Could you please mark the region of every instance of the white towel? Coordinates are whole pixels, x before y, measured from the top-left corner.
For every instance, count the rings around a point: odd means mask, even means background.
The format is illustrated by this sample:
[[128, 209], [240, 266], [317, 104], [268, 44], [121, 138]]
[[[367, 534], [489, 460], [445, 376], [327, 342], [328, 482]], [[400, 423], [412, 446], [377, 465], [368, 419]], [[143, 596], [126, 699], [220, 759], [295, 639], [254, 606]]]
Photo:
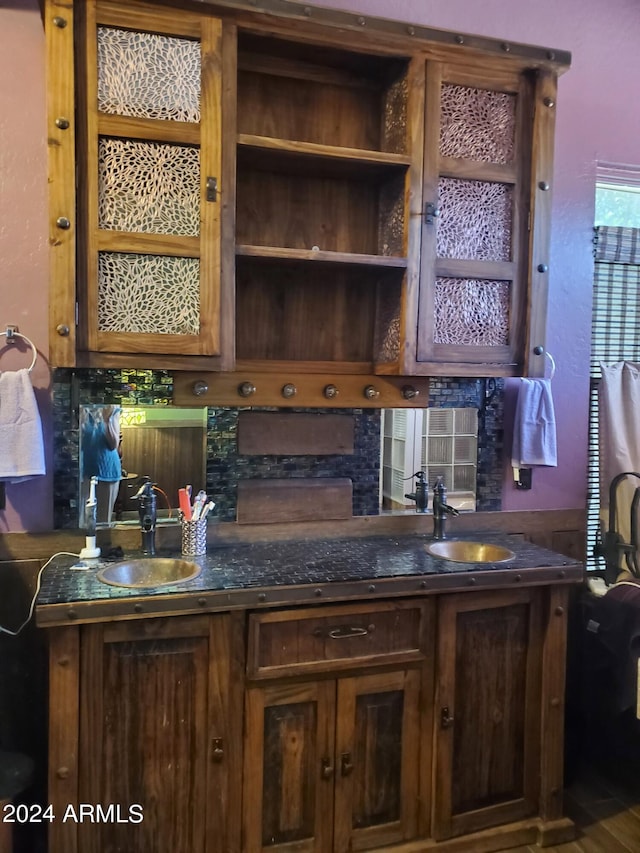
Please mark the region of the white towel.
[[0, 481], [15, 483], [46, 472], [41, 421], [28, 369], [24, 368], [17, 371], [0, 373]]
[[515, 415], [512, 452], [512, 464], [514, 468], [527, 468], [535, 466], [557, 466], [556, 424], [550, 379], [522, 379], [519, 388]]

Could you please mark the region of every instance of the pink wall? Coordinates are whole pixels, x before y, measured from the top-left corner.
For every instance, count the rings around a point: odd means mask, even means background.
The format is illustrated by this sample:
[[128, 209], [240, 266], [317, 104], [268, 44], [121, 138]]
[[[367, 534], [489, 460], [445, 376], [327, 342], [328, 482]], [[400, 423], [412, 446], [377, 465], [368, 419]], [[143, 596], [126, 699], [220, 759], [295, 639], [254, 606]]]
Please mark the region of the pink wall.
[[[520, 0], [395, 0], [391, 7], [387, 0], [324, 0], [324, 5], [441, 28], [568, 50], [573, 54], [572, 68], [559, 80], [553, 209], [553, 232], [550, 262], [550, 298], [547, 344], [558, 365], [553, 387], [558, 425], [559, 467], [534, 472], [534, 488], [528, 493], [513, 489], [510, 467], [505, 463], [504, 509], [583, 507], [585, 501], [587, 458], [588, 377], [592, 266], [593, 193], [596, 161], [640, 164], [640, 101], [635, 88], [640, 76], [640, 17], [636, 0], [562, 0], [539, 0], [534, 4]], [[33, 376], [44, 421], [49, 469], [51, 465], [50, 377], [45, 360], [47, 349], [47, 295], [46, 142], [44, 71], [44, 40], [37, 0], [5, 0], [0, 13], [0, 246], [2, 261], [0, 280], [0, 326], [15, 322], [42, 350]], [[0, 515], [0, 530], [42, 530], [51, 527], [51, 479], [47, 476], [25, 485], [8, 486], [9, 509]], [[12, 369], [10, 357], [3, 352], [0, 369]], [[513, 399], [515, 382], [510, 382], [507, 402]]]
[[[46, 132], [44, 31], [37, 0], [4, 0], [0, 13], [0, 330], [5, 331], [7, 324], [14, 324], [33, 341], [40, 353], [31, 375], [45, 430], [47, 471], [52, 469], [50, 373], [47, 366], [48, 350], [47, 153]], [[21, 484], [7, 485], [7, 510], [0, 513], [0, 531], [50, 529], [52, 525], [52, 478], [46, 475]], [[23, 349], [16, 351], [3, 347], [6, 338], [0, 338], [0, 371], [29, 367], [30, 355]]]

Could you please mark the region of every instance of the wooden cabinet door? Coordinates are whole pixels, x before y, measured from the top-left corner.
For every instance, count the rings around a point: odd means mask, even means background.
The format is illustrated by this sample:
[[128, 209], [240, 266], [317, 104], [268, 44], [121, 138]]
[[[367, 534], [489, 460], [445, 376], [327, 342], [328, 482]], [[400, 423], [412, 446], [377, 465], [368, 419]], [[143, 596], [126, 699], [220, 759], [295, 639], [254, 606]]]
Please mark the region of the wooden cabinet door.
[[338, 684], [336, 743], [336, 781], [335, 832], [332, 850], [336, 852], [366, 849], [405, 841], [415, 836], [417, 821], [419, 754], [419, 695], [420, 673], [416, 669], [341, 679]]
[[252, 688], [247, 691], [244, 769], [245, 784], [243, 808], [243, 850], [249, 853], [295, 849], [296, 853], [330, 850], [333, 830], [335, 695], [335, 681]]
[[[167, 360], [183, 355], [220, 357], [223, 351], [221, 305], [221, 192], [225, 192], [225, 204], [232, 203], [232, 182], [222, 187], [222, 97], [223, 25], [218, 18], [108, 0], [90, 0], [84, 9], [78, 57], [79, 121], [79, 346], [93, 353], [161, 354]], [[227, 45], [235, 44], [228, 32]]]
[[421, 251], [416, 334], [407, 351], [415, 353], [415, 364], [406, 364], [407, 372], [458, 375], [521, 375], [528, 366], [528, 376], [545, 360], [532, 358], [532, 347], [545, 344], [543, 339], [530, 341], [530, 334], [545, 335], [539, 318], [545, 318], [548, 260], [548, 193], [552, 158], [554, 83], [545, 73], [527, 75], [495, 63], [482, 68], [430, 61], [426, 71], [426, 86]]
[[228, 768], [233, 761], [239, 764], [241, 735], [228, 712], [235, 690], [229, 662], [231, 618], [226, 614], [212, 617], [177, 617], [91, 625], [83, 629], [81, 659], [81, 721], [79, 803], [113, 807], [107, 818], [95, 821], [88, 816], [78, 825], [78, 849], [86, 853], [107, 853], [131, 849], [139, 853], [198, 853], [237, 849], [237, 839], [228, 823], [240, 795], [231, 786]]
[[540, 762], [542, 634], [540, 590], [520, 590], [443, 596], [439, 612], [438, 661], [435, 718], [435, 755], [433, 835], [438, 840], [523, 818], [537, 812]]

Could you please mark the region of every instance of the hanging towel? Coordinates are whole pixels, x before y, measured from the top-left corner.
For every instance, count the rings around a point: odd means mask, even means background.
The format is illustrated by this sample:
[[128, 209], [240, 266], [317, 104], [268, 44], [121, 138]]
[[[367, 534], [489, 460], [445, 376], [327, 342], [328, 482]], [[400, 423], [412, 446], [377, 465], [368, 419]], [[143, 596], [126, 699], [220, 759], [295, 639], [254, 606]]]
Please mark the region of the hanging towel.
[[550, 379], [521, 379], [515, 413], [512, 452], [512, 464], [514, 468], [527, 468], [535, 466], [557, 466], [556, 426]]
[[42, 426], [33, 388], [30, 379], [29, 371], [25, 368], [17, 371], [0, 373], [0, 481], [12, 483], [20, 482], [33, 476], [45, 474], [45, 468]]

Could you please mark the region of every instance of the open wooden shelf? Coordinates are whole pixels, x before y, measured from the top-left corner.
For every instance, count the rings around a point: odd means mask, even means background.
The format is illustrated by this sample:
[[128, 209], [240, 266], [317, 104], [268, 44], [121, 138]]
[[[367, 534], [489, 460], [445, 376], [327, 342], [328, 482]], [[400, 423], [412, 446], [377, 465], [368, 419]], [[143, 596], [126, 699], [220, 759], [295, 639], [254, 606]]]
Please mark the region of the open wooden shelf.
[[250, 134], [238, 134], [238, 159], [242, 163], [246, 157], [254, 168], [273, 169], [291, 171], [306, 171], [312, 167], [315, 174], [330, 174], [339, 175], [349, 174], [352, 179], [368, 179], [393, 170], [405, 171], [410, 164], [410, 158], [406, 155], [389, 152], [337, 146]]
[[405, 269], [407, 265], [407, 257], [401, 257], [314, 250], [285, 248], [269, 246], [243, 245], [237, 245], [235, 255], [257, 259], [280, 261], [307, 262], [366, 267], [381, 267], [399, 269]]

